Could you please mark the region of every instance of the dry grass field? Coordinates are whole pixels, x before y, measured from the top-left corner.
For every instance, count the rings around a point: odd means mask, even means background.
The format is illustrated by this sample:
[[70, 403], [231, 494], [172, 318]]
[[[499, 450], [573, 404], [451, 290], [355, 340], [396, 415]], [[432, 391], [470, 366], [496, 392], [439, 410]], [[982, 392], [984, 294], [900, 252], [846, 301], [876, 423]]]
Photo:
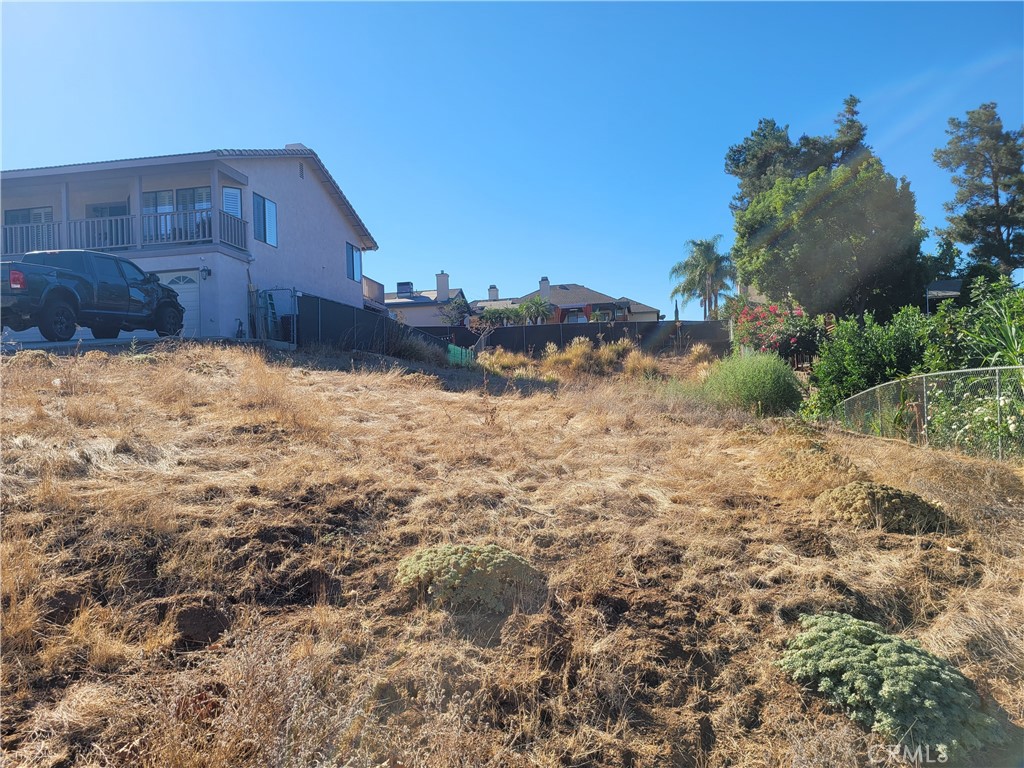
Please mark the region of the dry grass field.
[[[24, 352], [2, 360], [2, 570], [3, 760], [7, 766], [196, 768], [352, 766], [738, 766], [865, 766], [874, 739], [774, 666], [800, 614], [835, 610], [875, 621], [948, 659], [973, 681], [989, 710], [1017, 725], [1024, 723], [1024, 482], [1015, 468], [802, 425], [713, 410], [643, 380], [583, 379], [483, 394], [477, 373], [412, 372], [311, 357], [273, 363], [254, 350], [184, 347], [143, 354], [57, 358]], [[499, 617], [451, 612], [398, 587], [398, 561], [422, 547], [441, 543], [496, 544], [523, 557], [546, 577], [547, 600]], [[957, 526], [942, 534], [897, 535], [822, 519], [811, 510], [816, 495], [857, 478], [886, 483], [940, 503]], [[1006, 758], [976, 755], [979, 767]]]

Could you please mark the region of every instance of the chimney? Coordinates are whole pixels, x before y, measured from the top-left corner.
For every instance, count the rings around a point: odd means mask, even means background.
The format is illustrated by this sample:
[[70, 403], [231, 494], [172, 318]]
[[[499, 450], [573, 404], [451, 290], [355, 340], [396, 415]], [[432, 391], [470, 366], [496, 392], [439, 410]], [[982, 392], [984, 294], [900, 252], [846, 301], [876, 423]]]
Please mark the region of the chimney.
[[499, 296], [498, 288], [493, 284], [489, 286], [488, 293], [488, 300], [498, 300]]
[[437, 275], [437, 291], [436, 302], [446, 302], [449, 298], [449, 276], [442, 269]]
[[540, 279], [539, 286], [540, 297], [547, 301], [550, 301], [550, 283], [548, 277], [545, 276]]

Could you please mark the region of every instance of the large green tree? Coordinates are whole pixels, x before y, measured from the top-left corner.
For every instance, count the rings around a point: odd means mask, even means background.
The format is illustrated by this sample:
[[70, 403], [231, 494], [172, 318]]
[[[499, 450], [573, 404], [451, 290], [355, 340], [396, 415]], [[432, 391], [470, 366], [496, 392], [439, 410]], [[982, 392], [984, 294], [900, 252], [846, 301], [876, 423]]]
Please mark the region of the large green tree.
[[705, 320], [716, 314], [721, 295], [727, 291], [735, 278], [735, 274], [730, 255], [718, 252], [718, 244], [722, 236], [717, 234], [713, 238], [690, 240], [686, 243], [687, 255], [685, 259], [675, 264], [670, 271], [670, 278], [679, 281], [671, 292], [671, 297], [682, 297], [684, 301], [699, 300]]
[[952, 240], [971, 247], [971, 258], [981, 263], [995, 263], [1003, 274], [1009, 275], [1015, 268], [1024, 267], [1024, 130], [1005, 130], [994, 103], [985, 103], [975, 110], [968, 110], [966, 120], [951, 118], [946, 132], [949, 137], [946, 147], [934, 151], [934, 160], [940, 167], [953, 173], [952, 181], [956, 187], [954, 199], [946, 204], [948, 227], [944, 233]]
[[917, 224], [912, 193], [905, 179], [898, 182], [875, 157], [868, 155], [855, 164], [845, 164], [831, 170], [822, 166], [804, 178], [779, 179], [770, 191], [756, 196], [747, 210], [735, 213], [736, 259], [739, 281], [755, 285], [770, 298], [781, 302], [791, 298], [812, 313], [855, 314], [861, 317], [868, 309], [886, 318], [900, 305], [920, 299], [922, 276], [918, 258], [923, 232]]
[[923, 296], [923, 271], [918, 259], [923, 232], [914, 211], [914, 197], [907, 182], [890, 176], [865, 143], [866, 128], [859, 118], [857, 97], [849, 96], [837, 118], [835, 132], [822, 136], [802, 136], [795, 144], [773, 120], [763, 120], [749, 138], [729, 149], [725, 170], [739, 179], [739, 190], [733, 202], [736, 240], [732, 254], [740, 282], [754, 285], [771, 299], [782, 302], [792, 298], [811, 311], [861, 315], [869, 309], [886, 318], [896, 307]]

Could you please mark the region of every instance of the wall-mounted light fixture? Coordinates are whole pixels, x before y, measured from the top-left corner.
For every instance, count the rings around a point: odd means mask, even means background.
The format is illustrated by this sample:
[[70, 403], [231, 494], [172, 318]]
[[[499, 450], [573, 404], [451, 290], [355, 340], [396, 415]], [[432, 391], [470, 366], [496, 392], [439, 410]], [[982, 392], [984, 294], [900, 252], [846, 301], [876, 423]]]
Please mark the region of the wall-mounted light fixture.
[[204, 266], [200, 268], [199, 272], [203, 280], [208, 279], [212, 274], [212, 270], [209, 266]]

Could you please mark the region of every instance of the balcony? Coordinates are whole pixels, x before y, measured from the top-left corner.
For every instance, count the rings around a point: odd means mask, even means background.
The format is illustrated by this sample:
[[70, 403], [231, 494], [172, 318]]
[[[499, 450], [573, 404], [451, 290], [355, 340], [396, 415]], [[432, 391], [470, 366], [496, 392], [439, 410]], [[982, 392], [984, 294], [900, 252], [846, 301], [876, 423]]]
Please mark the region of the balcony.
[[364, 304], [364, 308], [380, 312], [386, 312], [384, 290], [384, 285], [363, 275], [362, 280], [362, 289]]
[[[149, 214], [143, 214], [137, 224], [135, 216], [102, 217], [64, 222], [2, 226], [2, 257], [17, 256], [33, 250], [50, 250], [64, 248], [77, 248], [101, 250], [134, 249], [220, 242], [243, 251], [247, 250], [247, 222], [221, 210], [206, 209]], [[214, 216], [219, 227], [219, 232], [215, 231]]]

